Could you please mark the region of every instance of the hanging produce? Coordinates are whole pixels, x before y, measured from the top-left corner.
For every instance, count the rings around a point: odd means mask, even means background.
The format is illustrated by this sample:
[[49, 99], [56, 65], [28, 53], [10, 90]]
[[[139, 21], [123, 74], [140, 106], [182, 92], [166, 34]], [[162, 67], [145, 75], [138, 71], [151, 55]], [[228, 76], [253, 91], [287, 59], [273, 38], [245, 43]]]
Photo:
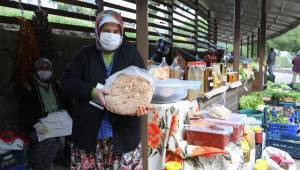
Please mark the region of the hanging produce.
[[20, 29], [18, 34], [19, 40], [19, 45], [17, 55], [17, 68], [16, 72], [17, 74], [17, 81], [19, 85], [23, 85], [29, 83], [32, 78], [33, 70], [33, 64], [34, 62], [38, 57], [39, 52], [37, 39], [36, 39], [35, 35], [35, 31], [31, 22], [31, 21], [27, 20], [23, 18], [18, 18], [20, 25]]
[[39, 46], [39, 53], [40, 51], [39, 57], [42, 57], [50, 59], [50, 61], [53, 56], [53, 52], [52, 35], [51, 28], [48, 21], [48, 13], [45, 11], [41, 9], [37, 9], [35, 12], [35, 13], [32, 18], [33, 25], [36, 31], [36, 35]]

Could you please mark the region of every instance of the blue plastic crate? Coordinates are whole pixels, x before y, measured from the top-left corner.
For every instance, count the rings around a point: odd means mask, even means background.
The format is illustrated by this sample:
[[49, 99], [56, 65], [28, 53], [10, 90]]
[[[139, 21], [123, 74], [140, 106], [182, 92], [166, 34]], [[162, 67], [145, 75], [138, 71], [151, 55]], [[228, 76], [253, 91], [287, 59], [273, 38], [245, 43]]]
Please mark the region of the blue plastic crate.
[[9, 152], [1, 154], [0, 155], [0, 170], [22, 170], [25, 168], [22, 169], [22, 165], [24, 165], [24, 152], [22, 151], [9, 151]]
[[19, 164], [21, 165], [17, 165], [9, 169], [10, 170], [25, 170], [25, 165], [23, 164]]
[[274, 133], [284, 133], [296, 135], [297, 134], [297, 130], [298, 126], [297, 125], [283, 124], [270, 123], [269, 122], [268, 127], [269, 132]]
[[295, 116], [298, 121], [300, 121], [300, 109], [296, 109], [295, 112]]
[[[300, 159], [300, 143], [296, 143], [300, 141], [300, 137], [298, 136], [287, 134], [277, 134], [267, 133], [266, 140], [266, 146], [271, 146], [282, 150], [285, 151], [290, 154], [293, 158]], [[296, 142], [294, 142], [290, 141], [292, 140]]]
[[294, 102], [279, 102], [279, 106], [288, 107], [295, 107], [296, 105], [296, 103]]

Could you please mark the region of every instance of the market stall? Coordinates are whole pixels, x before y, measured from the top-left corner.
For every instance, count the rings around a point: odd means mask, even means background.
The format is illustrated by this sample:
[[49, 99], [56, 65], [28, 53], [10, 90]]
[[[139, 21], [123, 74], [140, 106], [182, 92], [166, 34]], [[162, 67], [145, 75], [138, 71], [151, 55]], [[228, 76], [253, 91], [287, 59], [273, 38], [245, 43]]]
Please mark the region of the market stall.
[[[211, 169], [209, 168], [218, 169], [228, 167], [225, 169], [240, 169], [243, 165], [243, 153], [240, 147], [233, 144], [228, 145], [225, 150], [208, 147], [204, 147], [193, 145], [189, 145], [187, 141], [183, 139], [184, 129], [187, 115], [191, 112], [196, 112], [199, 110], [197, 101], [181, 101], [171, 104], [155, 104], [155, 112], [149, 116], [148, 127], [149, 136], [148, 140], [149, 144], [149, 169], [163, 169], [164, 165], [163, 162], [167, 162], [174, 159], [182, 162], [183, 169]], [[228, 156], [226, 152], [230, 153]], [[204, 140], [210, 140], [209, 138]]]
[[[248, 150], [244, 151], [240, 144], [247, 116], [233, 113], [238, 111], [238, 91], [244, 89], [248, 90], [238, 78], [237, 74], [231, 71], [231, 68], [225, 69], [225, 64], [210, 63], [212, 67], [207, 67], [207, 63], [202, 61], [194, 62], [188, 62], [186, 67], [181, 66], [177, 56], [172, 65], [168, 66], [163, 57], [161, 65], [149, 65], [149, 72], [156, 80], [156, 89], [152, 101], [154, 108], [154, 112], [148, 115], [148, 150], [149, 162], [148, 166], [150, 170], [155, 169], [162, 169], [166, 168], [175, 161], [184, 169], [220, 169], [224, 168], [233, 170], [249, 167], [254, 164], [255, 157], [254, 144], [250, 146], [250, 142], [255, 143], [253, 138], [249, 138], [243, 142]], [[213, 107], [217, 110], [222, 111], [211, 115]], [[228, 117], [222, 119], [222, 115], [226, 115], [224, 110], [228, 110]], [[210, 126], [217, 126], [216, 129], [210, 129]], [[203, 122], [211, 122], [209, 125]], [[226, 109], [223, 105], [227, 105]]]

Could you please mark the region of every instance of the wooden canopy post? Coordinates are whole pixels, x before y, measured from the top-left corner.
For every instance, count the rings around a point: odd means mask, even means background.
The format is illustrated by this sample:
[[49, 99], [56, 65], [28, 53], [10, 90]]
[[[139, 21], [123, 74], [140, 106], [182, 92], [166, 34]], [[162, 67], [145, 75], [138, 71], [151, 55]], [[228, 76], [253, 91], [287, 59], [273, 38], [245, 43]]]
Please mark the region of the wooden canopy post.
[[239, 67], [240, 49], [240, 1], [242, 0], [235, 0], [234, 3], [234, 71], [239, 72]]
[[241, 37], [240, 42], [240, 56], [244, 55], [243, 54], [243, 39]]
[[265, 55], [265, 46], [266, 38], [265, 40], [266, 30], [266, 0], [261, 0], [261, 29], [260, 40], [259, 57], [259, 90], [261, 90], [263, 89], [264, 81], [264, 68], [263, 70]]
[[247, 48], [246, 46], [247, 52], [247, 58], [249, 58], [249, 35], [247, 35]]
[[251, 58], [255, 57], [254, 56], [254, 32], [252, 32], [251, 39]]
[[261, 35], [260, 37], [261, 32], [260, 34], [260, 28], [258, 28], [257, 39], [257, 60], [259, 57], [259, 52], [260, 44], [261, 38], [260, 40]]
[[[139, 52], [143, 58], [146, 64], [147, 64], [148, 56], [148, 1], [146, 0], [139, 0], [137, 1], [136, 2], [136, 40], [137, 48]], [[141, 137], [142, 153], [143, 169], [146, 170], [148, 169], [148, 145], [147, 140], [148, 136], [147, 132], [148, 116], [146, 115], [142, 117], [141, 124]]]

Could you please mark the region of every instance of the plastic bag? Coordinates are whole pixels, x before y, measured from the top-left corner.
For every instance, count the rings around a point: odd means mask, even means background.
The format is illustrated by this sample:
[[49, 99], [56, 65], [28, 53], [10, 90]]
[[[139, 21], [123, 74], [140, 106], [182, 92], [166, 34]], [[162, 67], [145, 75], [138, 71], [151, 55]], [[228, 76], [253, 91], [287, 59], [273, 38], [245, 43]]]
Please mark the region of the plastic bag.
[[109, 94], [105, 96], [105, 100], [107, 104], [107, 107], [111, 112], [122, 115], [131, 115], [135, 113], [139, 107], [143, 106], [150, 107], [152, 97], [155, 90], [155, 86], [154, 81], [150, 75], [144, 70], [134, 66], [130, 66], [120, 71], [115, 73], [110, 77], [106, 80], [105, 87], [109, 89]]
[[223, 105], [216, 104], [208, 108], [209, 114], [210, 117], [212, 118], [225, 120], [228, 119], [230, 114], [232, 114], [232, 112]]
[[263, 151], [262, 156], [263, 159], [267, 160], [268, 168], [271, 170], [285, 170], [279, 166], [281, 165], [279, 165], [273, 160], [271, 158], [272, 155], [277, 155], [281, 157], [285, 160], [291, 162], [293, 162], [293, 164], [291, 164], [288, 166], [288, 170], [296, 170], [296, 164], [293, 158], [286, 152], [282, 150], [272, 147], [268, 147]]
[[127, 75], [138, 76], [143, 78], [147, 80], [150, 84], [152, 87], [154, 93], [155, 89], [155, 85], [154, 80], [152, 76], [148, 74], [146, 70], [139, 68], [135, 66], [130, 66], [122, 70], [117, 72], [112, 75], [107, 79], [106, 80], [105, 86], [106, 88], [110, 86], [116, 79], [123, 75]]
[[151, 67], [149, 67], [148, 71], [150, 75], [152, 75], [155, 79], [164, 80], [170, 79], [170, 65], [169, 67], [166, 61], [166, 59], [167, 58], [163, 57], [161, 64], [157, 66], [155, 65], [151, 65]]

